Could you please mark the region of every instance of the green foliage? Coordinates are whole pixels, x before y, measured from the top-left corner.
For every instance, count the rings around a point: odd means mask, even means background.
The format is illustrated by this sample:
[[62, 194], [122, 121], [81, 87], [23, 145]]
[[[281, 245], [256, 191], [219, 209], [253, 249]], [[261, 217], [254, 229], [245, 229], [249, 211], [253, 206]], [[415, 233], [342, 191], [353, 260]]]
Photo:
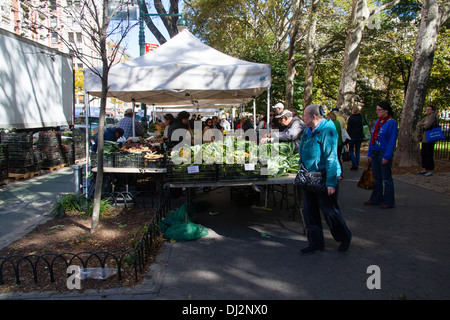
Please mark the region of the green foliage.
[[[81, 215], [88, 217], [92, 216], [93, 208], [93, 200], [87, 200], [83, 194], [77, 193], [70, 193], [58, 198], [52, 206], [50, 211], [50, 215], [55, 218], [60, 218], [64, 217], [67, 213], [72, 212], [77, 212]], [[110, 199], [101, 199], [100, 204], [100, 217], [102, 217], [102, 213], [108, 212], [112, 207]]]
[[[285, 100], [287, 53], [293, 5], [291, 0], [276, 1], [242, 0], [221, 1], [217, 0], [197, 0], [186, 3], [191, 32], [213, 47], [227, 54], [249, 61], [270, 64], [272, 68], [271, 105]], [[377, 117], [372, 109], [378, 100], [392, 100], [397, 116], [401, 115], [412, 63], [423, 1], [415, 0], [403, 0], [395, 6], [380, 13], [380, 28], [365, 28], [361, 43], [357, 87], [357, 101], [363, 105], [363, 112], [369, 120]], [[345, 38], [353, 1], [341, 0], [320, 1], [318, 9], [316, 40], [317, 48], [313, 103], [320, 103], [331, 107], [335, 105], [337, 98], [343, 59]], [[434, 57], [434, 63], [428, 89], [427, 103], [432, 103], [441, 109], [447, 109], [450, 93], [447, 87], [450, 80], [450, 52], [449, 19], [440, 31]], [[294, 106], [302, 106], [305, 64], [303, 59], [305, 54], [308, 17], [310, 2], [305, 0], [295, 55], [297, 60], [294, 96]], [[267, 105], [267, 95], [263, 94], [257, 98], [257, 113], [265, 113]], [[371, 9], [390, 2], [392, 0], [371, 0], [367, 2]], [[252, 108], [252, 104], [248, 104], [247, 111]]]

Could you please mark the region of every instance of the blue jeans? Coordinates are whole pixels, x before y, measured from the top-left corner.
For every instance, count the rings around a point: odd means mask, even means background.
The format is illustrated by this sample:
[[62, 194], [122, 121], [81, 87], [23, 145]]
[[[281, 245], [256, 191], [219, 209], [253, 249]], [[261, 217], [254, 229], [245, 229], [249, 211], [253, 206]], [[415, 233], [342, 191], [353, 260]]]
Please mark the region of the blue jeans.
[[384, 152], [376, 151], [372, 151], [372, 156], [371, 160], [373, 172], [374, 186], [370, 199], [371, 202], [380, 204], [388, 206], [395, 206], [394, 185], [392, 175], [392, 164], [393, 158], [389, 159], [388, 163], [383, 165], [382, 162]]
[[360, 150], [362, 142], [362, 139], [353, 139], [353, 137], [349, 143], [349, 151], [351, 159], [352, 164], [354, 167], [358, 167], [359, 166], [360, 158]]

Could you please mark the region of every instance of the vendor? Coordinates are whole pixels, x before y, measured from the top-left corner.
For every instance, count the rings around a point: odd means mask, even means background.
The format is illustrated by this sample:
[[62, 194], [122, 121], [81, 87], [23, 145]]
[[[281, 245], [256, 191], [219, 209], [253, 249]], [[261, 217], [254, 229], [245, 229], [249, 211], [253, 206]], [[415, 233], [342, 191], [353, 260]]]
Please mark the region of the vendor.
[[[121, 128], [106, 128], [104, 132], [104, 141], [111, 141], [115, 142], [124, 135], [124, 130]], [[91, 152], [97, 152], [98, 144], [98, 134], [95, 138], [94, 143], [91, 148]]]
[[273, 131], [267, 134], [266, 138], [261, 139], [261, 143], [273, 142], [276, 138], [277, 140], [286, 142], [293, 141], [294, 143], [294, 149], [293, 151], [295, 155], [298, 151], [298, 150], [303, 132], [306, 126], [304, 122], [298, 117], [294, 117], [293, 113], [289, 110], [283, 110], [281, 113], [275, 116], [279, 121], [280, 124], [286, 128], [282, 131]]
[[[166, 144], [168, 149], [170, 150], [174, 147], [179, 143], [183, 141], [183, 138], [187, 139], [189, 138], [192, 140], [184, 141], [188, 144], [191, 143], [193, 139], [193, 135], [189, 123], [190, 114], [186, 111], [181, 111], [177, 116], [173, 122], [168, 129], [167, 136], [168, 140]], [[185, 136], [172, 137], [173, 133], [178, 129], [182, 129], [186, 130], [185, 132]]]
[[132, 119], [133, 115], [132, 108], [125, 110], [124, 117], [118, 122], [117, 126], [118, 128], [122, 128], [124, 132], [123, 137], [128, 140], [128, 138], [133, 136], [133, 122], [134, 120], [135, 128], [135, 136], [144, 136], [145, 132], [145, 130], [143, 126], [140, 122], [135, 119]]

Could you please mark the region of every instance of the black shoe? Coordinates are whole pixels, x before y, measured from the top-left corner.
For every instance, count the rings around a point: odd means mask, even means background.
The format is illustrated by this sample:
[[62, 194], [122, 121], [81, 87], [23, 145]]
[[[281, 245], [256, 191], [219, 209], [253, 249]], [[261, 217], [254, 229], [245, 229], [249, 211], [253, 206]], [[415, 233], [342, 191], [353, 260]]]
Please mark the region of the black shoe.
[[340, 252], [344, 252], [348, 251], [350, 244], [351, 241], [343, 241], [345, 242], [341, 242], [341, 243], [338, 248], [338, 249]]
[[354, 166], [352, 166], [350, 170], [355, 171], [359, 170], [358, 169], [358, 167]]
[[300, 253], [303, 255], [309, 255], [313, 254], [316, 250], [321, 251], [325, 250], [324, 249], [323, 247], [320, 248], [316, 248], [308, 246], [308, 247], [305, 248], [300, 250]]

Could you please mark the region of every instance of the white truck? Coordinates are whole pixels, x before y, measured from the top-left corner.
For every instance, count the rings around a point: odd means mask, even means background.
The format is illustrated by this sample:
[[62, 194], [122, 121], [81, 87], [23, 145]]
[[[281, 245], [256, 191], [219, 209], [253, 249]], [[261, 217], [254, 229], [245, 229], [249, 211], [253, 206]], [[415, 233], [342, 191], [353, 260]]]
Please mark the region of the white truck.
[[19, 36], [0, 28], [0, 129], [42, 129], [73, 125], [74, 119], [74, 77], [72, 59], [69, 55]]

